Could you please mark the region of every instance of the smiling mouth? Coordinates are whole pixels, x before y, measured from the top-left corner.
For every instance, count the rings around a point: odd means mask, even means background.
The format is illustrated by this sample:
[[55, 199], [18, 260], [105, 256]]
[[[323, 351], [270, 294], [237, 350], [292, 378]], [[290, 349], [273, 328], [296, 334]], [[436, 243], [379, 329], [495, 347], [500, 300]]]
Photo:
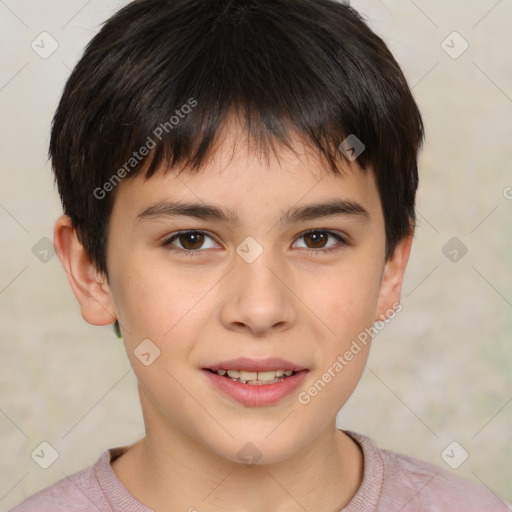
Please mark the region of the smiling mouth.
[[222, 369], [216, 370], [206, 369], [210, 372], [238, 383], [261, 386], [262, 385], [267, 385], [280, 382], [297, 373], [296, 371], [290, 370], [273, 370], [257, 372], [228, 369], [230, 370]]

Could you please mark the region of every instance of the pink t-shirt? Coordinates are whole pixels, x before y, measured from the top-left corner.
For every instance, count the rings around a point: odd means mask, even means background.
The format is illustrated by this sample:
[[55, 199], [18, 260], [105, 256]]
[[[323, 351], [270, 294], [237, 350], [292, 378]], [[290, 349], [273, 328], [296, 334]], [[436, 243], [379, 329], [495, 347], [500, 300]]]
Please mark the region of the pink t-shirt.
[[[342, 512], [511, 512], [506, 503], [487, 488], [460, 477], [452, 472], [414, 458], [377, 448], [370, 438], [351, 432], [346, 432], [361, 446], [364, 458], [364, 470], [363, 481], [357, 493]], [[133, 497], [117, 478], [109, 463], [123, 453], [127, 447], [118, 447], [103, 452], [95, 464], [59, 481], [29, 497], [8, 512], [153, 512]]]

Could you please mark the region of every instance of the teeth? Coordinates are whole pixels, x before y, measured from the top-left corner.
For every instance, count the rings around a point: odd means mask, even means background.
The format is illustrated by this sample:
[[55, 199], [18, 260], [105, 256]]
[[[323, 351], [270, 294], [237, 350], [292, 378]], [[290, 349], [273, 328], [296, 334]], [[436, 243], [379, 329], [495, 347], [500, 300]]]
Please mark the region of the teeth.
[[280, 377], [279, 373], [281, 373], [279, 371], [275, 372], [276, 371], [267, 371], [263, 372], [258, 372], [257, 377], [257, 379], [252, 380], [269, 381], [274, 380], [274, 378], [279, 377]]
[[273, 381], [277, 378], [288, 377], [293, 374], [293, 370], [278, 370], [257, 372], [253, 372], [241, 370], [236, 370], [228, 369], [230, 370], [221, 369], [216, 371], [216, 373], [221, 376], [227, 375], [229, 377], [233, 379], [238, 379], [245, 382], [254, 381], [259, 381], [268, 382]]
[[258, 376], [258, 373], [256, 372], [242, 371], [238, 371], [240, 380], [245, 381], [253, 380], [257, 380]]

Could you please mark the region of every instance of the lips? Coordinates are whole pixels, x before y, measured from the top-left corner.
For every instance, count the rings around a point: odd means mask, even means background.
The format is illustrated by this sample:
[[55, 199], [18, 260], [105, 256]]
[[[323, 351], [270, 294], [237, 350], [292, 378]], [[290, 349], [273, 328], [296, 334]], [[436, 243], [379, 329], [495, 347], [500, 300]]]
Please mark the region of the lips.
[[274, 357], [261, 360], [252, 359], [250, 358], [241, 357], [239, 358], [223, 361], [204, 368], [202, 369], [215, 371], [220, 370], [233, 370], [253, 372], [261, 372], [279, 370], [299, 372], [306, 369], [305, 367], [300, 365], [280, 358]]

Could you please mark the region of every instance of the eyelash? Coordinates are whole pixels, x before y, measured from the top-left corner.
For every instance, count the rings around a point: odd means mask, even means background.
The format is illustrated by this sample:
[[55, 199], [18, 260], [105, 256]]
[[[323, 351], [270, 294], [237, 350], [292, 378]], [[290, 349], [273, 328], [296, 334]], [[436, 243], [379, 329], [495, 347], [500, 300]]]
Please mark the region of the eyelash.
[[[332, 231], [319, 229], [313, 229], [305, 232], [300, 235], [297, 240], [309, 234], [316, 233], [323, 233], [333, 237], [338, 240], [339, 243], [332, 247], [325, 249], [307, 249], [308, 254], [318, 255], [318, 253], [328, 254], [341, 249], [343, 246], [348, 245], [345, 239], [340, 235]], [[206, 232], [201, 230], [185, 230], [172, 235], [172, 236], [163, 241], [162, 246], [171, 251], [181, 253], [189, 257], [195, 257], [197, 252], [203, 252], [204, 250], [199, 249], [193, 250], [181, 249], [172, 245], [172, 242], [182, 235], [193, 233], [199, 233], [207, 236], [213, 240], [212, 236]]]

